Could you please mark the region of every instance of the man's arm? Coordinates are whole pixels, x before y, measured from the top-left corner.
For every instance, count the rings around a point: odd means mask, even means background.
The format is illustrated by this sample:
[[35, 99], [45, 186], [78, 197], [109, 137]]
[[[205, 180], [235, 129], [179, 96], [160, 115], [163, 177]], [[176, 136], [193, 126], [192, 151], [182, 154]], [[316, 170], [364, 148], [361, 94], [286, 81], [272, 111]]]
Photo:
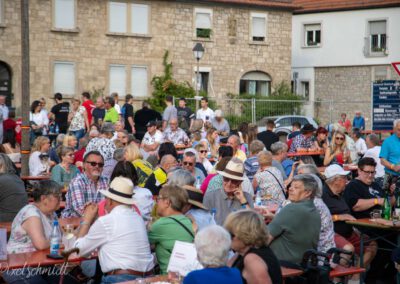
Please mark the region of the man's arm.
[[133, 135], [134, 134], [136, 133], [135, 126], [135, 122], [134, 124], [133, 117], [131, 116], [128, 117], [128, 123], [130, 124], [132, 131]]

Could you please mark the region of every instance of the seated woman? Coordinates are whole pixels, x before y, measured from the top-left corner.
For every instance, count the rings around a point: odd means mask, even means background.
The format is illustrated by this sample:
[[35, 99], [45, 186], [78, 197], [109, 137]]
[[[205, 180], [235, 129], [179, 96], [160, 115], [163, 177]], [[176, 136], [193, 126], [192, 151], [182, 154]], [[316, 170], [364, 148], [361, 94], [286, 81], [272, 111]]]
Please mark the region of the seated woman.
[[218, 131], [214, 128], [210, 128], [207, 132], [206, 137], [209, 147], [209, 152], [211, 152], [211, 157], [216, 158], [218, 157], [219, 142], [219, 138]]
[[55, 181], [61, 185], [62, 186], [69, 183], [79, 172], [79, 169], [73, 164], [74, 160], [74, 149], [70, 147], [61, 146], [58, 150], [60, 159], [61, 159], [61, 163], [58, 164], [52, 168], [51, 173], [51, 179]]
[[19, 211], [12, 224], [11, 233], [7, 248], [8, 253], [22, 253], [45, 249], [49, 248], [50, 244], [50, 236], [52, 229], [53, 222], [56, 217], [55, 213], [59, 208], [61, 196], [61, 186], [54, 181], [48, 180], [44, 180], [38, 182], [35, 186], [32, 195], [33, 195], [34, 203], [26, 205]]
[[332, 164], [338, 164], [341, 166], [346, 163], [351, 163], [350, 151], [348, 150], [346, 141], [346, 137], [345, 133], [340, 130], [337, 130], [334, 134], [332, 138], [332, 141], [330, 146], [326, 148], [324, 160], [323, 162], [324, 166], [328, 166]]
[[4, 151], [14, 163], [17, 163], [21, 161], [20, 145], [16, 142], [15, 133], [14, 129], [7, 129], [4, 133], [3, 139], [3, 143], [2, 145], [4, 149]]
[[139, 148], [136, 144], [132, 143], [125, 147], [125, 155], [124, 153], [125, 160], [131, 162], [135, 168], [138, 176], [138, 186], [143, 188], [148, 178], [153, 172], [154, 170], [151, 164], [143, 159], [143, 155], [141, 153]]
[[196, 283], [218, 284], [223, 283], [238, 284], [242, 283], [240, 272], [237, 268], [231, 268], [227, 267], [228, 254], [231, 246], [231, 240], [228, 232], [220, 226], [213, 225], [204, 229], [197, 234], [195, 238], [195, 245], [197, 253], [197, 258], [204, 268], [200, 270], [196, 270], [189, 273], [184, 279], [183, 284], [198, 284]]
[[63, 141], [62, 145], [68, 147], [72, 147], [74, 150], [77, 146], [78, 142], [77, 138], [73, 135], [65, 135]]
[[50, 159], [48, 154], [50, 147], [50, 141], [48, 137], [40, 136], [35, 139], [32, 149], [31, 147], [31, 154], [29, 160], [29, 162], [30, 176], [50, 175]]
[[12, 162], [5, 153], [0, 153], [0, 213], [0, 222], [11, 222], [23, 206], [24, 207], [28, 202], [28, 198], [24, 183], [17, 175]]
[[272, 156], [271, 152], [267, 151], [262, 151], [257, 155], [259, 163], [259, 169], [254, 176], [253, 181], [253, 186], [255, 190], [261, 190], [263, 196], [267, 195], [270, 199], [275, 200], [281, 203], [285, 200], [285, 194], [284, 183], [282, 175], [280, 171], [276, 168], [272, 166]]
[[208, 151], [206, 147], [201, 143], [200, 143], [195, 146], [195, 150], [197, 151], [197, 162], [201, 163], [204, 167], [207, 173], [208, 174], [212, 172], [213, 171], [213, 167], [207, 157], [208, 155]]
[[225, 221], [224, 226], [230, 234], [232, 238], [231, 248], [236, 252], [235, 256], [228, 262], [229, 266], [238, 268], [241, 271], [243, 283], [277, 284], [282, 283], [281, 267], [277, 258], [268, 245], [269, 233], [265, 224], [262, 216], [251, 210], [242, 210], [230, 214]]
[[182, 213], [183, 208], [188, 202], [188, 195], [186, 191], [180, 187], [167, 185], [161, 189], [157, 198], [157, 214], [162, 217], [153, 223], [148, 234], [150, 243], [155, 246], [155, 250], [158, 262], [161, 270], [161, 274], [166, 274], [169, 261], [176, 240], [187, 242], [193, 242], [194, 238], [194, 230], [192, 226], [191, 220]]

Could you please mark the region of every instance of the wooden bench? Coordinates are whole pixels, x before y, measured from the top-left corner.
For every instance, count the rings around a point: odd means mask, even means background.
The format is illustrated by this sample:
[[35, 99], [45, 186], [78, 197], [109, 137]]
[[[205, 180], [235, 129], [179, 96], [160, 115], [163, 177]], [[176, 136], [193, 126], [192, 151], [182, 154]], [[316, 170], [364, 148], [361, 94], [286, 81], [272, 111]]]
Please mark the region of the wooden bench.
[[339, 265], [330, 271], [330, 278], [337, 278], [347, 276], [364, 273], [366, 270], [365, 268], [355, 267], [346, 267]]

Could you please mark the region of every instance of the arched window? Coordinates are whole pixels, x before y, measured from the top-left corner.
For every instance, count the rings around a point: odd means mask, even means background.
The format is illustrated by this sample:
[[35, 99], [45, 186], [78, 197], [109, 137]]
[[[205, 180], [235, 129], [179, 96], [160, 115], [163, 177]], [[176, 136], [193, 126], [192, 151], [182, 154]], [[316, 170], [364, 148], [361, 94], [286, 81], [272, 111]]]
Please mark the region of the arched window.
[[250, 71], [243, 75], [241, 79], [240, 80], [240, 94], [246, 94], [255, 95], [268, 96], [270, 95], [271, 85], [271, 80], [270, 76], [263, 72], [257, 71]]

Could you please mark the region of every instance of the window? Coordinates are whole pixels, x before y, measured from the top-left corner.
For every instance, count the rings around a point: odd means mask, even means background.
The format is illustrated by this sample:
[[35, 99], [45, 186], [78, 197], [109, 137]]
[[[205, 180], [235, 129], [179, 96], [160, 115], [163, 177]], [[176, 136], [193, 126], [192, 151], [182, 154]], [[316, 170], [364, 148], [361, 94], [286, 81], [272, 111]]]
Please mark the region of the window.
[[126, 92], [126, 69], [124, 65], [111, 65], [110, 67], [109, 82], [109, 93], [117, 92], [120, 96], [125, 96]]
[[387, 47], [386, 42], [386, 20], [381, 20], [383, 21], [371, 21], [369, 22], [370, 40], [369, 38], [370, 44], [370, 50], [372, 53], [376, 53], [385, 52]]
[[262, 72], [256, 71], [252, 71], [247, 73], [241, 78], [240, 83], [240, 94], [247, 94], [254, 95], [269, 96], [270, 94], [271, 79], [268, 75]]
[[75, 19], [75, 10], [76, 0], [53, 0], [53, 6], [54, 4], [53, 13], [53, 24], [54, 28], [59, 29], [74, 29], [76, 28]]
[[267, 28], [267, 15], [265, 14], [255, 13], [251, 13], [251, 36], [250, 40], [252, 41], [259, 42], [263, 42], [266, 40]]
[[305, 40], [304, 45], [308, 47], [313, 46], [320, 46], [321, 44], [321, 24], [308, 24], [304, 25], [305, 36]]
[[300, 91], [302, 96], [307, 100], [309, 100], [309, 82], [307, 81], [301, 81], [300, 87], [301, 89]]
[[144, 35], [149, 33], [149, 5], [128, 3], [124, 2], [110, 1], [109, 4], [108, 20], [109, 22], [109, 32], [113, 33], [132, 34], [137, 34]]
[[204, 91], [202, 92], [208, 93], [208, 89], [210, 73], [208, 71], [206, 72], [200, 70], [199, 75], [195, 71], [197, 78], [197, 87], [199, 91]]
[[75, 93], [75, 64], [72, 62], [54, 62], [54, 87], [53, 85], [54, 90], [53, 91], [54, 93], [59, 92], [66, 95], [74, 95]]
[[147, 92], [148, 88], [147, 87], [148, 76], [147, 71], [147, 67], [143, 66], [133, 66], [131, 69], [131, 92], [132, 96], [137, 97], [145, 97], [148, 95]]
[[196, 8], [195, 11], [195, 31], [196, 37], [201, 38], [211, 38], [212, 28], [212, 10], [210, 9], [204, 9]]

